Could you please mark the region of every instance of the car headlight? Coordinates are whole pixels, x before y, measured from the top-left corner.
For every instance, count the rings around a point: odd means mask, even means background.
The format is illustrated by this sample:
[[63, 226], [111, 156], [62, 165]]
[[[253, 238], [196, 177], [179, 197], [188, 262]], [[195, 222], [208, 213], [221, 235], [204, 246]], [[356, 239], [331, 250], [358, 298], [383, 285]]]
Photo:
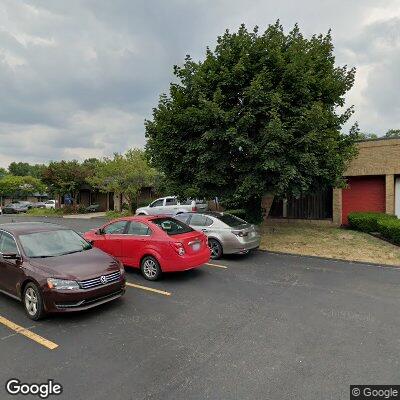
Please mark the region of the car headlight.
[[67, 290], [74, 290], [81, 289], [76, 281], [60, 279], [52, 278], [48, 278], [47, 281], [48, 286], [50, 289]]
[[119, 266], [121, 275], [122, 278], [125, 274], [125, 270], [124, 266], [122, 262], [118, 261], [119, 262]]

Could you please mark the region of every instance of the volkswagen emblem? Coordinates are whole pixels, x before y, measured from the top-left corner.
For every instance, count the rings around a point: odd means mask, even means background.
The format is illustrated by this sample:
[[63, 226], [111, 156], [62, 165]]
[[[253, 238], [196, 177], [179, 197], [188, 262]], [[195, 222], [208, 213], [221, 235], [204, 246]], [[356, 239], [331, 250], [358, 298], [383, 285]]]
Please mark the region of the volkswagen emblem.
[[100, 280], [102, 284], [106, 284], [107, 283], [107, 279], [106, 276], [102, 276], [101, 275]]

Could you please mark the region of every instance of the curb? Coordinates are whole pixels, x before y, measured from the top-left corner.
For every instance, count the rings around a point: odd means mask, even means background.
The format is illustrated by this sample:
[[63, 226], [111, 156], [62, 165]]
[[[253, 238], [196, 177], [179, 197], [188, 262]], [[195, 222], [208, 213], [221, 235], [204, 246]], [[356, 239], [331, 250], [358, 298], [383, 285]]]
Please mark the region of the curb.
[[272, 254], [290, 256], [305, 258], [309, 258], [321, 260], [325, 261], [342, 262], [359, 265], [370, 266], [384, 268], [390, 268], [399, 269], [400, 265], [382, 264], [364, 261], [355, 261], [337, 258], [332, 258], [320, 256], [299, 254], [295, 253], [291, 253], [258, 249], [258, 251]]

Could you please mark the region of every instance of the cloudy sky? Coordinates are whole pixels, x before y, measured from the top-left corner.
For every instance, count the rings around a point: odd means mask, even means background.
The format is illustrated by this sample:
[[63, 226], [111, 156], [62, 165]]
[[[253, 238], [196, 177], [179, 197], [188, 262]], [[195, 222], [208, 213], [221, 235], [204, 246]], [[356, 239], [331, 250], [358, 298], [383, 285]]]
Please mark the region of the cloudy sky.
[[356, 112], [352, 122], [358, 120], [362, 131], [384, 134], [388, 128], [400, 128], [400, 0], [142, 0], [0, 0], [0, 166], [7, 166], [11, 161], [44, 162], [60, 159], [82, 159], [94, 156], [104, 156], [123, 151], [130, 147], [144, 145], [144, 119], [149, 118], [160, 93], [166, 91], [172, 78], [172, 65], [182, 63], [186, 54], [191, 54], [195, 60], [202, 59], [206, 45], [213, 47], [217, 36], [227, 28], [236, 30], [243, 21], [250, 29], [256, 24], [262, 29], [279, 18], [288, 31], [297, 21], [304, 34], [323, 33], [332, 28], [338, 63], [357, 67], [356, 83], [348, 97], [348, 104], [355, 104]]

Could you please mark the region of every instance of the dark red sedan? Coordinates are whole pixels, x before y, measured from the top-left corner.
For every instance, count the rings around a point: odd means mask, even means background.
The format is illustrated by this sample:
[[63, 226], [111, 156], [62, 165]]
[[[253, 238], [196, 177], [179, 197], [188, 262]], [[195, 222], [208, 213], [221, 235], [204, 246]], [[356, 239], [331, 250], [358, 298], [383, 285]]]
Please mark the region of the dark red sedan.
[[117, 219], [110, 222], [97, 229], [85, 233], [84, 238], [94, 246], [117, 258], [126, 266], [140, 268], [145, 278], [149, 280], [155, 280], [159, 278], [162, 272], [185, 271], [197, 267], [209, 261], [210, 257], [210, 252], [207, 242], [207, 237], [201, 232], [196, 231], [187, 225], [171, 217], [157, 216], [137, 216]]
[[22, 301], [28, 316], [35, 320], [39, 319], [47, 313], [85, 310], [116, 299], [123, 295], [125, 290], [125, 273], [122, 264], [116, 259], [93, 247], [76, 232], [68, 228], [50, 223], [27, 222], [0, 224], [0, 291], [18, 300]]

